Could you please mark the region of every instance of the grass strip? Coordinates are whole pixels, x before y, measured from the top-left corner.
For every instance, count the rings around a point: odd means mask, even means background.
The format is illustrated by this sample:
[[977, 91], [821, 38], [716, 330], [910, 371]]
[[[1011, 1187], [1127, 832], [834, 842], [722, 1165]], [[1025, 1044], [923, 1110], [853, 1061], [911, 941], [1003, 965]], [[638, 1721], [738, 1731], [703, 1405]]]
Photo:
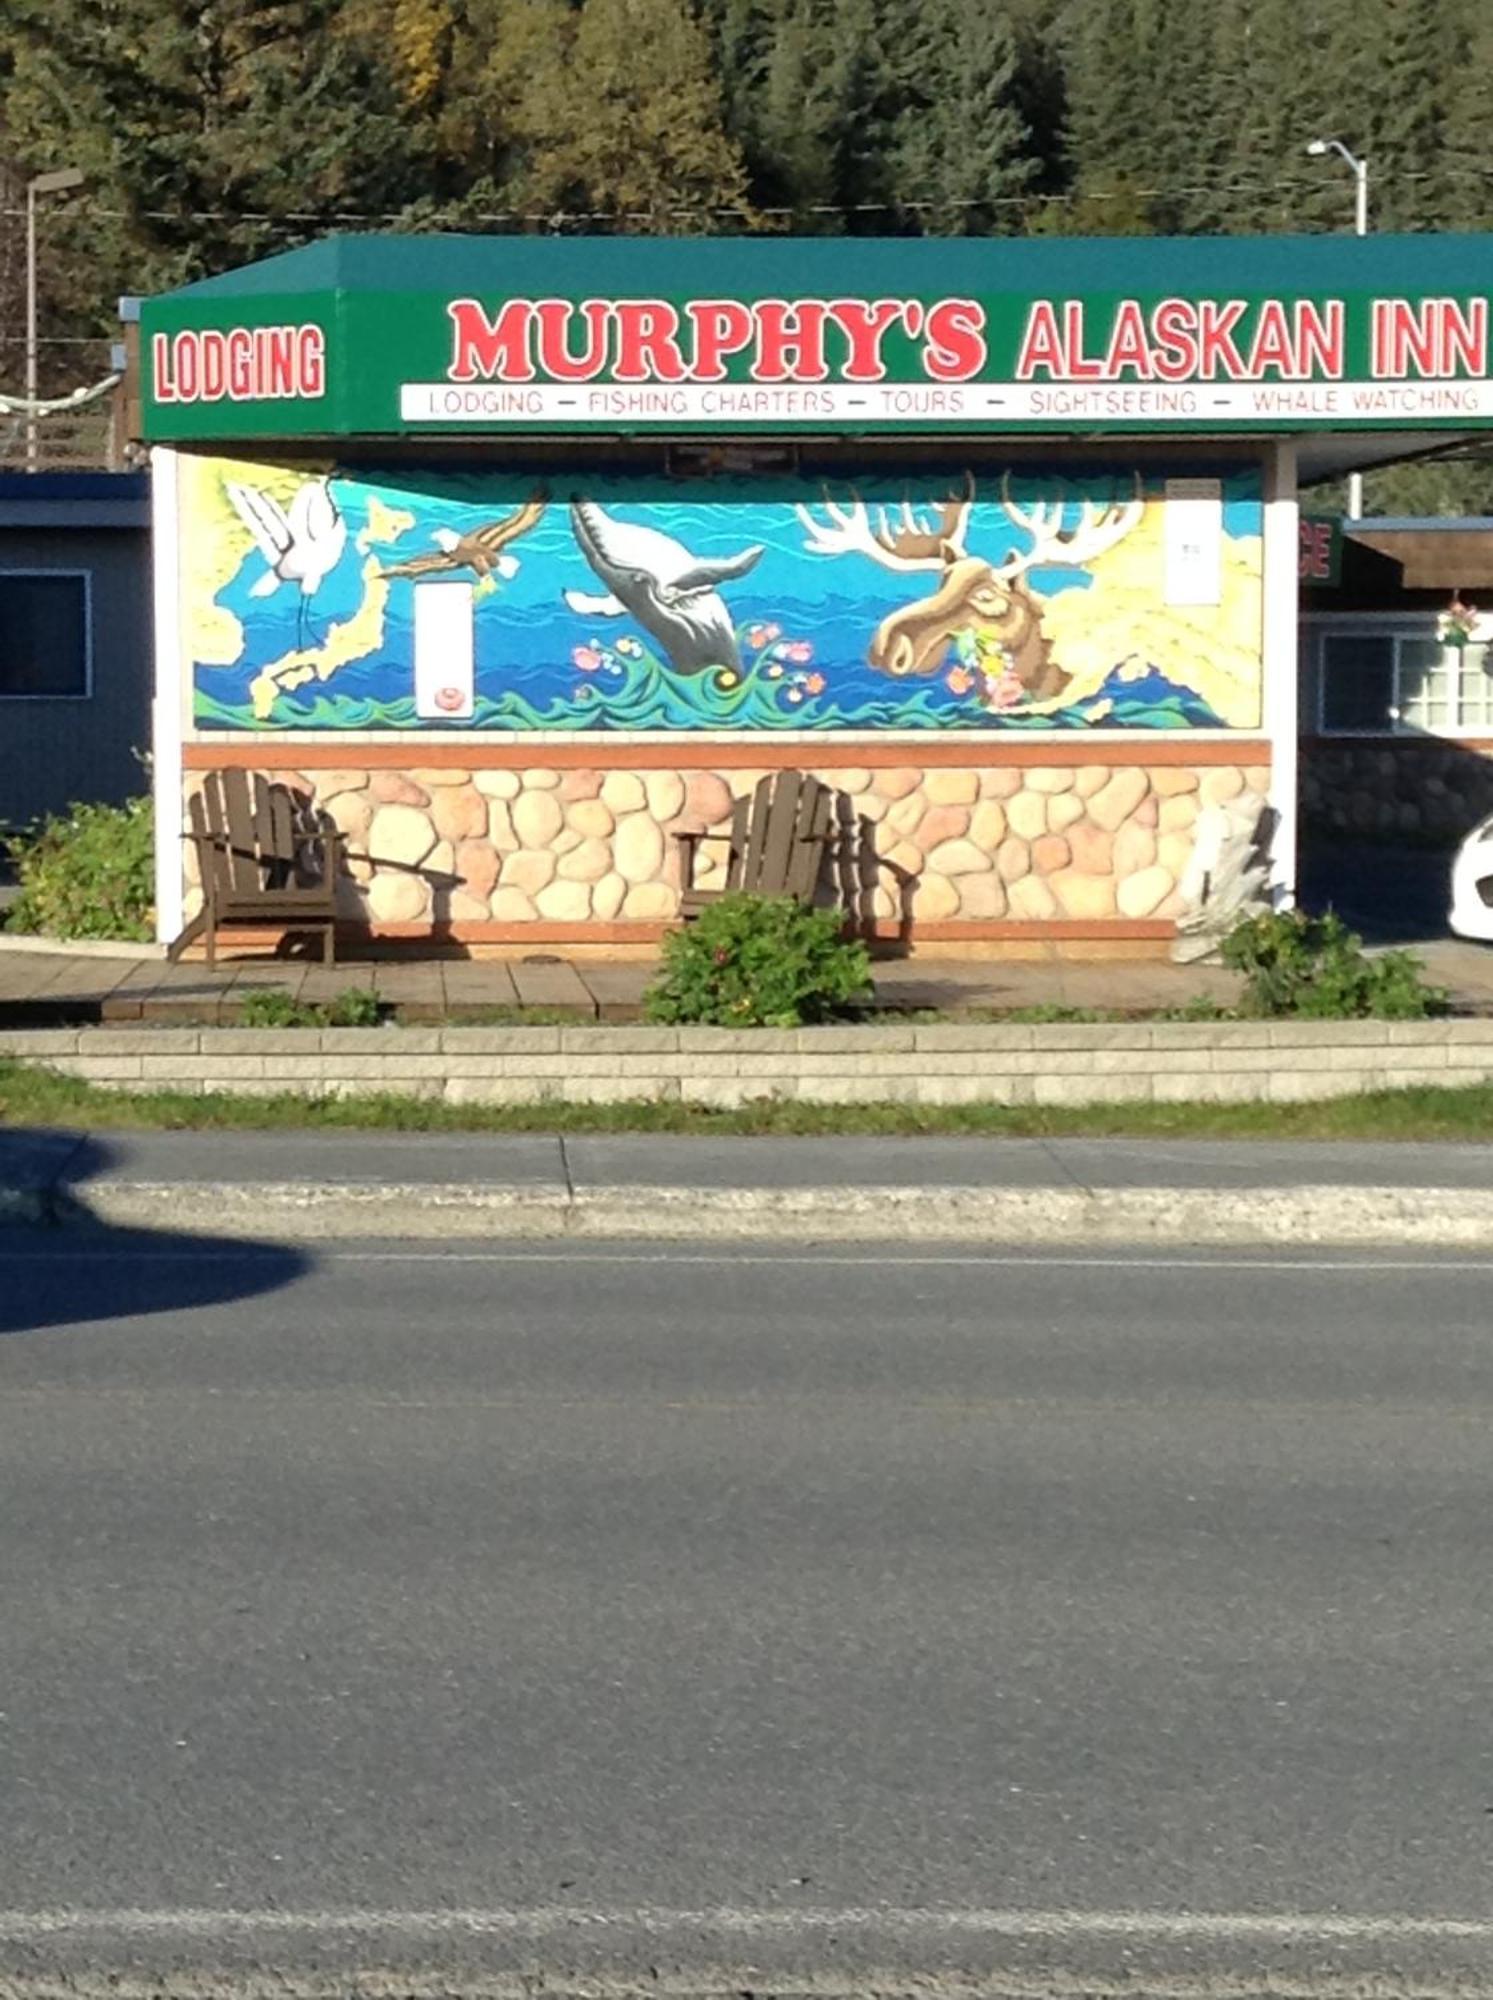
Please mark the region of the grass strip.
[[666, 1133], [781, 1136], [942, 1135], [1381, 1141], [1493, 1141], [1493, 1085], [1374, 1092], [1315, 1102], [1276, 1104], [1120, 1104], [1083, 1107], [998, 1106], [824, 1105], [768, 1098], [733, 1110], [664, 1101], [588, 1104], [551, 1101], [527, 1105], [454, 1104], [394, 1094], [308, 1097], [293, 1093], [264, 1096], [108, 1089], [43, 1068], [0, 1061], [0, 1125], [105, 1130], [312, 1130], [529, 1133]]

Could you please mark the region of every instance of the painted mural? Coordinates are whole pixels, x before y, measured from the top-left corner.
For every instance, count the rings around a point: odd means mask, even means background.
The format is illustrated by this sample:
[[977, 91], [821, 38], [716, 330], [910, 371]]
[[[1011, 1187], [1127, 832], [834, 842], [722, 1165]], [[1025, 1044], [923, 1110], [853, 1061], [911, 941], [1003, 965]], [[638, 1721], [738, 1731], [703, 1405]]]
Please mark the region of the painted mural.
[[[1261, 724], [1262, 502], [1253, 472], [1185, 478], [1108, 465], [1051, 477], [956, 467], [911, 478], [836, 473], [825, 481], [553, 476], [348, 471], [186, 457], [181, 501], [184, 627], [193, 667], [195, 725], [201, 730], [804, 731], [865, 730], [991, 731], [1252, 729]], [[1177, 537], [1182, 492], [1205, 495], [1194, 547]]]

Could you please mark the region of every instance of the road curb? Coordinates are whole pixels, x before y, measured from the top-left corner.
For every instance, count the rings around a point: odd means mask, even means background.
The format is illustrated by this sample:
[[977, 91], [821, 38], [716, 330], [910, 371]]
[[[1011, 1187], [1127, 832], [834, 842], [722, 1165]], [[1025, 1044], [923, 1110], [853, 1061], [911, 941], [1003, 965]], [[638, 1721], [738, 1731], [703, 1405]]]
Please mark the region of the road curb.
[[0, 1220], [84, 1229], [168, 1230], [236, 1240], [307, 1241], [378, 1237], [432, 1239], [645, 1238], [796, 1241], [961, 1242], [1046, 1248], [1068, 1244], [1493, 1248], [1493, 1189], [1295, 1185], [1266, 1190], [1151, 1186], [1093, 1191], [1068, 1185], [1011, 1187], [939, 1186], [706, 1189], [684, 1186], [602, 1186], [574, 1191], [557, 1184], [477, 1189], [461, 1184], [202, 1183], [124, 1181], [91, 1184], [85, 1194], [64, 1189], [0, 1191]]

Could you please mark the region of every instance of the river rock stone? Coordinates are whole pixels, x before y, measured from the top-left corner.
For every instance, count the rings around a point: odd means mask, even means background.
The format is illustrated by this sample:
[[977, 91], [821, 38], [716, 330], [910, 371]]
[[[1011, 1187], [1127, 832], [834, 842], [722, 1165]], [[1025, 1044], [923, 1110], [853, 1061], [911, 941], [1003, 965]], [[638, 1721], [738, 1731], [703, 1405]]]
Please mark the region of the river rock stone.
[[890, 767], [877, 772], [873, 780], [872, 788], [881, 796], [892, 801], [897, 801], [922, 788], [923, 772], [912, 767]]
[[520, 776], [516, 771], [509, 769], [477, 771], [473, 780], [478, 790], [490, 798], [509, 800], [517, 796], [522, 788]]
[[594, 769], [578, 769], [564, 772], [559, 786], [561, 799], [566, 802], [596, 799], [601, 791], [602, 773]]
[[1007, 910], [1007, 894], [1005, 885], [995, 873], [987, 873], [962, 877], [959, 882], [960, 913], [963, 918], [986, 921], [1003, 918]]
[[530, 895], [518, 886], [505, 884], [495, 890], [491, 899], [491, 914], [494, 919], [501, 922], [526, 922], [535, 920], [537, 913]]
[[1073, 790], [1076, 782], [1075, 769], [1057, 767], [1031, 769], [1026, 772], [1026, 790], [1046, 795], [1057, 794]]
[[1069, 841], [1061, 835], [1043, 834], [1033, 844], [1031, 850], [1032, 867], [1038, 875], [1049, 876], [1069, 866], [1072, 854]]
[[369, 853], [375, 864], [390, 861], [412, 868], [424, 862], [436, 844], [436, 833], [425, 813], [408, 804], [393, 804], [380, 807], [372, 816], [369, 833]]
[[1067, 869], [1047, 878], [1063, 914], [1072, 919], [1086, 921], [1100, 921], [1115, 916], [1115, 886], [1112, 876], [1083, 873], [1075, 869]]
[[1175, 886], [1174, 879], [1164, 866], [1154, 864], [1120, 881], [1116, 894], [1119, 913], [1127, 918], [1138, 919], [1151, 917]]
[[1114, 871], [1113, 836], [1087, 818], [1070, 827], [1068, 835], [1074, 868], [1083, 873], [1097, 875], [1108, 875]]
[[592, 913], [598, 920], [609, 921], [615, 919], [620, 911], [627, 892], [627, 884], [621, 875], [613, 871], [603, 876], [595, 885], [592, 895]]
[[567, 922], [582, 922], [590, 915], [591, 897], [589, 885], [581, 880], [555, 880], [537, 893], [535, 905], [540, 917], [546, 921]]
[[648, 809], [656, 821], [665, 823], [677, 818], [683, 809], [686, 797], [686, 784], [678, 772], [669, 770], [657, 770], [648, 773], [645, 780], [645, 792]]
[[563, 855], [558, 864], [558, 876], [564, 880], [585, 883], [598, 882], [611, 868], [611, 850], [608, 841], [598, 838], [583, 838], [574, 850]]
[[585, 838], [605, 838], [611, 834], [615, 821], [610, 810], [599, 797], [589, 797], [572, 803], [567, 810], [567, 823]]
[[927, 852], [927, 868], [932, 872], [952, 877], [960, 877], [988, 871], [991, 867], [992, 857], [989, 851], [964, 838], [955, 838], [941, 842]]
[[460, 843], [456, 850], [455, 869], [462, 879], [467, 893], [487, 901], [497, 885], [500, 865], [498, 854], [487, 841], [471, 840]]
[[730, 786], [722, 776], [712, 771], [696, 770], [686, 774], [684, 816], [694, 827], [709, 828], [728, 818], [733, 808], [733, 796]]
[[979, 796], [979, 774], [970, 770], [935, 768], [926, 773], [923, 784], [923, 792], [932, 806], [951, 806], [972, 805]]
[[677, 906], [676, 892], [667, 884], [655, 881], [635, 884], [628, 889], [620, 914], [626, 919], [655, 922], [666, 921], [674, 916]]
[[1007, 820], [1012, 831], [1025, 840], [1034, 840], [1046, 832], [1047, 816], [1047, 803], [1044, 796], [1024, 789], [1012, 798], [1007, 807]]
[[504, 887], [513, 887], [523, 890], [527, 896], [533, 896], [553, 878], [557, 865], [556, 858], [551, 851], [518, 850], [503, 857], [499, 882]]
[[1075, 791], [1049, 796], [1046, 807], [1046, 823], [1049, 832], [1060, 833], [1084, 817], [1085, 804]]
[[1132, 820], [1125, 824], [1113, 838], [1113, 869], [1118, 877], [1123, 878], [1136, 874], [1152, 865], [1157, 857], [1157, 840], [1150, 828]]
[[1203, 801], [1208, 804], [1222, 804], [1239, 796], [1245, 789], [1244, 779], [1240, 769], [1223, 765], [1209, 770], [1202, 777], [1200, 789]]
[[1160, 799], [1165, 800], [1188, 793], [1196, 793], [1199, 788], [1199, 773], [1195, 770], [1174, 766], [1161, 766], [1148, 768], [1147, 776], [1152, 789]]
[[455, 767], [417, 767], [410, 772], [414, 781], [432, 790], [439, 788], [465, 786], [471, 783], [471, 772]]
[[971, 816], [968, 838], [992, 857], [1005, 837], [1007, 828], [1006, 815], [1003, 805], [997, 800], [985, 798], [977, 804]]
[[1046, 880], [1034, 874], [1028, 874], [1008, 885], [1008, 898], [1011, 916], [1030, 921], [1049, 920], [1058, 914], [1057, 902]]
[[554, 840], [565, 822], [560, 800], [549, 792], [526, 789], [512, 805], [511, 812], [514, 829], [522, 846], [531, 849], [544, 849]]
[[488, 839], [499, 853], [506, 853], [516, 848], [520, 844], [513, 826], [509, 802], [493, 797], [488, 803]]
[[1141, 769], [1127, 768], [1115, 771], [1103, 788], [1092, 796], [1088, 805], [1089, 816], [1104, 830], [1113, 833], [1137, 807], [1149, 789], [1146, 773]]
[[914, 837], [926, 854], [942, 842], [957, 839], [966, 833], [970, 820], [970, 812], [966, 806], [946, 804], [930, 806], [918, 822]]
[[558, 790], [561, 782], [560, 773], [551, 767], [528, 767], [522, 772], [523, 790], [532, 792]]
[[377, 922], [400, 923], [414, 922], [429, 916], [431, 907], [431, 887], [417, 875], [379, 871], [375, 874], [367, 890], [367, 903], [372, 916]]
[[318, 800], [327, 801], [339, 794], [365, 790], [369, 787], [371, 772], [359, 769], [325, 769], [315, 772], [315, 787]]
[[636, 772], [614, 771], [607, 774], [601, 785], [600, 796], [614, 815], [639, 811], [646, 807], [646, 790], [642, 779]]
[[443, 838], [457, 842], [479, 836], [486, 831], [488, 822], [488, 801], [470, 784], [436, 790], [432, 796], [431, 815], [437, 830]]
[[960, 906], [959, 892], [954, 882], [942, 875], [926, 873], [919, 877], [913, 891], [913, 914], [915, 920], [935, 921], [952, 917], [957, 914]]
[[662, 830], [646, 811], [638, 811], [623, 816], [618, 820], [613, 839], [613, 866], [630, 884], [637, 884], [656, 880], [662, 875], [665, 849]]
[[429, 793], [402, 772], [379, 770], [371, 774], [369, 788], [374, 799], [380, 803], [424, 807], [429, 805]]
[[980, 775], [980, 793], [982, 798], [1008, 800], [1014, 797], [1023, 787], [1024, 772], [1019, 768], [1010, 766], [999, 766], [983, 770]]
[[1031, 868], [1031, 851], [1027, 841], [1012, 835], [1002, 842], [996, 856], [996, 870], [1002, 881], [1009, 885], [1021, 879], [1029, 873]]

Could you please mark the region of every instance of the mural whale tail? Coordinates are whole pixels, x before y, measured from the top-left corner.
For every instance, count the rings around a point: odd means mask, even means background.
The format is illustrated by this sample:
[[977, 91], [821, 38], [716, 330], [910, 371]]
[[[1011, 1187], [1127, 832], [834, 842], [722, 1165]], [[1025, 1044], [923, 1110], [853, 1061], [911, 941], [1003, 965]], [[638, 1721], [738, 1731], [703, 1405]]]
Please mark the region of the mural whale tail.
[[754, 545], [724, 559], [695, 556], [678, 541], [656, 529], [618, 521], [594, 503], [576, 495], [571, 501], [571, 520], [577, 547], [611, 599], [650, 633], [676, 671], [692, 674], [719, 667], [741, 672], [741, 660], [733, 621], [719, 586], [748, 574], [763, 556], [764, 545]]

